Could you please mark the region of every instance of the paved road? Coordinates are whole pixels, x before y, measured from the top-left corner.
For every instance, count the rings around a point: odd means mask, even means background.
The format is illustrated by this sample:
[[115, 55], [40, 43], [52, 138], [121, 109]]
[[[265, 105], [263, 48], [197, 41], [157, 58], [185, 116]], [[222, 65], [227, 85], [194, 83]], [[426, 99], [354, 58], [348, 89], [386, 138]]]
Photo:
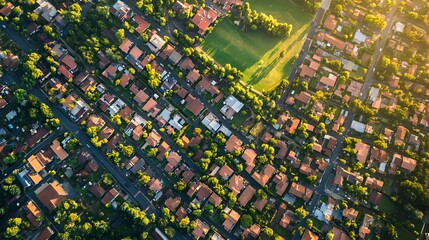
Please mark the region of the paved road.
[[331, 0], [323, 0], [321, 6], [318, 11], [314, 18], [301, 51], [298, 58], [296, 60], [290, 75], [288, 79], [290, 83], [288, 87], [284, 91], [281, 97], [278, 102], [278, 105], [283, 106], [286, 99], [290, 94], [292, 83], [299, 75], [299, 70], [304, 61], [304, 60], [307, 55], [312, 43], [312, 40], [323, 18], [326, 11], [329, 7], [331, 3]]
[[[330, 161], [322, 176], [318, 186], [313, 197], [310, 202], [307, 210], [311, 213], [314, 211], [322, 195], [325, 195], [325, 191], [331, 188], [334, 168], [338, 164], [337, 160], [341, 152], [344, 140], [348, 135], [351, 125], [355, 115], [351, 110], [348, 114], [344, 123], [345, 130], [343, 135], [336, 135], [337, 139], [337, 145], [332, 154], [331, 155]], [[382, 30], [381, 34], [382, 40], [378, 42], [377, 46], [376, 51], [373, 56], [373, 61], [365, 79], [364, 86], [362, 89], [360, 99], [363, 102], [367, 98], [370, 86], [372, 85], [374, 80], [373, 77], [374, 72], [374, 68], [377, 62], [381, 55], [382, 49], [385, 45], [388, 36], [393, 24], [395, 14], [399, 6], [400, 0], [396, 0], [398, 1], [387, 16], [387, 27]], [[295, 233], [293, 239], [299, 239], [299, 235]], [[299, 225], [305, 225], [305, 220], [302, 220]]]
[[76, 137], [83, 145], [87, 147], [91, 154], [103, 167], [106, 171], [110, 172], [116, 181], [118, 185], [120, 185], [128, 194], [138, 205], [142, 209], [148, 209], [148, 213], [153, 213], [158, 214], [156, 208], [152, 205], [151, 201], [138, 190], [135, 186], [131, 184], [127, 177], [112, 163], [107, 159], [102, 151], [92, 146], [91, 142], [89, 138], [86, 134], [76, 123], [72, 121], [61, 111], [59, 107], [51, 103], [43, 91], [39, 89], [33, 89], [29, 92], [34, 95], [49, 106], [52, 110], [55, 116], [60, 119], [61, 123], [69, 130], [67, 131], [74, 133]]
[[18, 169], [25, 165], [24, 160], [28, 158], [30, 156], [37, 153], [38, 152], [43, 148], [44, 148], [49, 144], [53, 142], [59, 135], [63, 133], [62, 129], [55, 131], [35, 147], [25, 154], [23, 158], [20, 158], [20, 161], [18, 161], [11, 166], [6, 169], [2, 172], [2, 176], [0, 176], [0, 182], [2, 182], [5, 178], [11, 174], [12, 174], [13, 170]]
[[1, 30], [10, 38], [17, 44], [18, 44], [23, 51], [27, 53], [29, 53], [33, 51], [33, 49], [35, 49], [34, 45], [28, 41], [27, 41], [17, 32], [9, 26], [10, 25], [5, 22], [2, 22], [1, 25]]
[[[142, 209], [148, 209], [148, 213], [152, 213], [159, 214], [149, 199], [145, 196], [134, 186], [130, 182], [124, 174], [110, 162], [100, 150], [94, 147], [90, 147], [89, 150], [94, 158], [103, 166], [106, 171], [110, 172], [117, 182], [129, 195], [138, 205]], [[33, 89], [29, 92], [36, 96], [43, 102], [50, 106], [53, 111], [55, 116], [60, 119], [62, 125], [75, 135], [83, 145], [92, 146], [89, 137], [76, 124], [63, 114], [59, 107], [56, 106], [50, 102], [44, 92], [40, 89]], [[17, 32], [12, 29], [7, 25], [1, 28], [11, 39], [15, 41], [22, 50], [26, 52], [30, 52], [36, 50], [36, 47], [30, 43]], [[16, 82], [20, 83], [20, 79], [15, 75], [14, 75]]]
[[377, 65], [379, 59], [382, 55], [382, 50], [383, 48], [386, 44], [388, 37], [393, 25], [395, 18], [396, 11], [398, 10], [401, 1], [397, 0], [395, 6], [394, 6], [386, 17], [387, 24], [380, 34], [380, 36], [381, 40], [377, 43], [375, 52], [373, 56], [373, 60], [370, 67], [369, 67], [362, 90], [361, 89], [362, 94], [361, 98], [362, 102], [366, 99], [369, 93], [369, 88], [373, 85], [374, 81], [375, 66]]

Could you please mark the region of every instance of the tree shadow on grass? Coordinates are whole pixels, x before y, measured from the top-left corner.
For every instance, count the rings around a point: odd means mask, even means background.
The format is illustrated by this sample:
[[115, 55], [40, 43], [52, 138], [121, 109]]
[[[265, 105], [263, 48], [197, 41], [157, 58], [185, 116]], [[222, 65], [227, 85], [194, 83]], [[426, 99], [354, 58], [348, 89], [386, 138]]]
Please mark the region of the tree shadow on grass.
[[250, 85], [255, 85], [261, 81], [269, 72], [271, 72], [274, 67], [277, 63], [276, 61], [272, 61], [269, 65], [265, 66], [259, 66], [258, 68], [252, 75], [247, 83]]

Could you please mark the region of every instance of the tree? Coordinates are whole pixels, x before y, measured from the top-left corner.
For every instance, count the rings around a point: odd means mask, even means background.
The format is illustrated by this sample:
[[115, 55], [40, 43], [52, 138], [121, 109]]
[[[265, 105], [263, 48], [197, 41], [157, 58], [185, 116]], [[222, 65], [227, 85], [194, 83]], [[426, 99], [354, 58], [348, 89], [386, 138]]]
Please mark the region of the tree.
[[295, 213], [298, 219], [302, 220], [303, 219], [309, 214], [309, 212], [305, 210], [303, 206], [300, 207], [295, 210]]
[[146, 172], [140, 171], [139, 170], [138, 175], [139, 177], [138, 182], [140, 186], [145, 185], [150, 182], [151, 178]]
[[171, 227], [166, 227], [168, 228], [165, 228], [164, 232], [168, 237], [173, 238], [174, 238], [175, 234], [175, 229]]
[[120, 144], [119, 146], [122, 152], [125, 156], [130, 157], [134, 154], [134, 147], [130, 145]]
[[255, 195], [258, 200], [265, 200], [267, 199], [267, 195], [265, 191], [263, 189], [259, 189], [257, 190]]
[[122, 43], [124, 41], [125, 37], [125, 30], [123, 29], [118, 29], [116, 33], [115, 32], [115, 36], [116, 38], [118, 43]]
[[274, 234], [274, 233], [273, 229], [272, 229], [268, 227], [267, 226], [264, 230], [264, 232], [267, 236], [271, 238]]
[[178, 190], [176, 191], [181, 192], [185, 190], [187, 185], [186, 184], [184, 181], [180, 180], [176, 182], [175, 182], [173, 186], [175, 190]]
[[190, 220], [188, 216], [187, 216], [183, 218], [182, 218], [179, 223], [179, 227], [183, 229], [187, 228], [189, 226], [190, 222]]
[[69, 22], [74, 23], [80, 23], [81, 19], [81, 13], [82, 9], [79, 3], [75, 3], [71, 5], [70, 5], [67, 10], [60, 9], [58, 12]]
[[377, 30], [381, 30], [385, 28], [387, 24], [385, 20], [379, 15], [367, 14], [365, 17], [364, 22], [371, 27], [377, 29]]
[[243, 227], [248, 228], [252, 226], [253, 224], [253, 217], [251, 215], [247, 214], [243, 214], [240, 219], [240, 223]]
[[22, 105], [26, 102], [28, 95], [27, 91], [23, 89], [20, 88], [18, 89], [13, 92], [14, 96], [14, 99], [19, 103]]
[[115, 114], [115, 115], [111, 117], [111, 121], [117, 125], [121, 125], [122, 124], [122, 120], [120, 115], [119, 114]]
[[227, 196], [228, 196], [229, 202], [228, 200], [228, 205], [231, 206], [235, 205], [236, 201], [237, 201], [237, 197], [231, 192], [229, 192]]
[[40, 108], [41, 111], [45, 118], [49, 119], [54, 117], [53, 113], [50, 107], [46, 104], [45, 103], [41, 103]]

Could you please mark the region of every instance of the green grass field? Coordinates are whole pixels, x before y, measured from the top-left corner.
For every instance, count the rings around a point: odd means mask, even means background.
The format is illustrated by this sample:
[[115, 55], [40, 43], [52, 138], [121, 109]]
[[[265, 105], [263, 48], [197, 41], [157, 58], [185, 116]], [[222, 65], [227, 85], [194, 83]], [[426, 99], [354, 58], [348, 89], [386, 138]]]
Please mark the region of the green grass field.
[[[282, 22], [286, 22], [294, 25], [290, 38], [277, 38], [265, 33], [261, 31], [255, 32], [242, 32], [241, 29], [225, 19], [219, 22], [215, 29], [201, 45], [203, 50], [215, 59], [218, 63], [223, 64], [229, 63], [233, 66], [241, 70], [244, 74], [243, 81], [260, 91], [265, 90], [270, 90], [277, 86], [283, 78], [287, 78], [291, 71], [293, 66], [293, 57], [300, 52], [304, 40], [313, 17], [303, 11], [290, 0], [249, 0], [252, 9], [272, 15]], [[281, 50], [286, 50], [286, 54], [282, 58], [280, 55]]]

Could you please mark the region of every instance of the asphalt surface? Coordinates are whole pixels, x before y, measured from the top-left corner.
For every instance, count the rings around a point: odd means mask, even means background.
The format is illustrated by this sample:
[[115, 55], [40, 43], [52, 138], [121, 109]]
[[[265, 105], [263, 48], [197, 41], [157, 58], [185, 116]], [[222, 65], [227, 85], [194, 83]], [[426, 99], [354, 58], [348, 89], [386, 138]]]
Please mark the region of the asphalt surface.
[[[332, 153], [330, 157], [330, 161], [324, 172], [311, 200], [307, 208], [311, 215], [314, 211], [318, 204], [321, 196], [325, 195], [326, 191], [330, 189], [332, 185], [332, 178], [335, 176], [333, 171], [338, 163], [338, 159], [342, 149], [344, 139], [347, 137], [353, 120], [356, 115], [348, 108], [348, 114], [345, 121], [343, 125], [346, 128], [343, 135], [334, 134], [337, 139], [337, 143], [336, 147]], [[399, 6], [400, 0], [397, 0], [397, 3], [392, 9], [387, 16], [387, 25], [385, 29], [384, 28], [380, 34], [382, 39], [377, 43], [376, 51], [373, 56], [373, 61], [367, 74], [365, 80], [364, 85], [361, 91], [363, 93], [359, 98], [363, 103], [366, 99], [369, 92], [369, 89], [372, 85], [374, 81], [373, 74], [374, 76], [374, 68], [378, 61], [382, 53], [382, 49], [385, 45], [390, 31], [393, 25], [394, 19], [395, 14]], [[301, 237], [296, 233], [292, 239], [298, 239]], [[305, 219], [298, 224], [301, 226], [305, 226]]]
[[331, 0], [323, 0], [321, 6], [315, 16], [311, 25], [305, 41], [297, 59], [296, 60], [290, 75], [288, 79], [290, 83], [288, 87], [284, 90], [282, 95], [278, 102], [278, 105], [284, 106], [285, 100], [290, 94], [292, 83], [299, 75], [299, 70], [304, 61], [304, 60], [307, 55], [312, 43], [312, 39], [313, 39], [322, 20], [326, 11], [329, 7], [331, 3]]

